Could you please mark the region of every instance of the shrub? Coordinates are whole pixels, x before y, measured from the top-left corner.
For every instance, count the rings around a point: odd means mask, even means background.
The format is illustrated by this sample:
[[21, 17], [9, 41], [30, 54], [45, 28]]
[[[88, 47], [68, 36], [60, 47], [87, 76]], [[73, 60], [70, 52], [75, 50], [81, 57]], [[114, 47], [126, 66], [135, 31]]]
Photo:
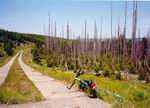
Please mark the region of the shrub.
[[121, 80], [121, 72], [118, 71], [116, 74], [116, 79]]
[[40, 64], [41, 61], [40, 52], [38, 48], [34, 47], [31, 51], [31, 52], [33, 55], [33, 61], [38, 64]]
[[142, 101], [146, 99], [147, 98], [143, 91], [134, 91], [133, 95], [133, 99], [136, 101]]
[[103, 74], [104, 76], [105, 77], [110, 76], [110, 71], [108, 70], [104, 70]]
[[116, 63], [115, 65], [115, 69], [119, 71], [121, 70], [120, 67], [119, 63]]
[[0, 57], [3, 57], [4, 55], [2, 51], [0, 51]]
[[4, 49], [6, 52], [8, 56], [9, 54], [9, 56], [14, 54], [13, 46], [14, 46], [12, 41], [8, 41], [4, 43]]
[[95, 71], [99, 71], [100, 70], [100, 66], [98, 65], [100, 65], [97, 61], [96, 63], [93, 67], [94, 72]]
[[41, 61], [41, 65], [45, 67], [47, 67], [47, 63], [45, 59], [42, 59]]
[[141, 72], [140, 71], [138, 78], [138, 80], [144, 80], [145, 79], [145, 75]]
[[54, 60], [56, 59], [51, 58], [47, 59], [47, 67], [51, 67], [56, 66], [56, 61]]
[[110, 76], [112, 72], [112, 71], [108, 65], [109, 64], [105, 64], [105, 68], [103, 69], [103, 73], [104, 77]]

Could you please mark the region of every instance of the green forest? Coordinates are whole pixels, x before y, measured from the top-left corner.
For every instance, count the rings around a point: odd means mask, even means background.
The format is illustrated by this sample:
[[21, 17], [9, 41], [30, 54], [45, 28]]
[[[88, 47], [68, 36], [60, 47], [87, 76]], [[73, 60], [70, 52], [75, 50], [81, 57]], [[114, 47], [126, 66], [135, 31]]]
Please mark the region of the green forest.
[[40, 46], [42, 43], [43, 45], [43, 39], [44, 39], [41, 35], [29, 34], [20, 33], [8, 31], [6, 30], [0, 29], [0, 50], [1, 48], [0, 53], [0, 57], [9, 56], [10, 56], [14, 55], [16, 47], [21, 45], [28, 44], [31, 42], [36, 44]]

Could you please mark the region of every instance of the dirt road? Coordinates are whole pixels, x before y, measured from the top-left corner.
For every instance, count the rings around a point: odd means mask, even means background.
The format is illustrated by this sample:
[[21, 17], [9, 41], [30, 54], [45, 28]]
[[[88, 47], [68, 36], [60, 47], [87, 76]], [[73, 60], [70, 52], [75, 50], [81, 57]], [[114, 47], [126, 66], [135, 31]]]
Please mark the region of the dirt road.
[[80, 92], [75, 89], [69, 90], [67, 89], [65, 84], [61, 82], [47, 76], [45, 76], [38, 72], [34, 70], [27, 65], [22, 62], [22, 52], [18, 60], [21, 67], [30, 80], [32, 81], [42, 94], [44, 96], [46, 100], [44, 101], [33, 103], [32, 102], [30, 103], [18, 105], [3, 106], [3, 107], [12, 108], [110, 108], [111, 106], [111, 105], [98, 99], [92, 99], [88, 97], [82, 92]]

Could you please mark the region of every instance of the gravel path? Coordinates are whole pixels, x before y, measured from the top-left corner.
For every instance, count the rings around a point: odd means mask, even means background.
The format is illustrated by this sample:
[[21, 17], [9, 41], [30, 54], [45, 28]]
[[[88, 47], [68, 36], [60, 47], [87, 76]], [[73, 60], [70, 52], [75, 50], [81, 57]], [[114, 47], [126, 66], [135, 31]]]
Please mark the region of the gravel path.
[[65, 84], [59, 81], [54, 79], [47, 76], [45, 76], [38, 72], [34, 70], [27, 65], [22, 62], [22, 52], [18, 60], [21, 67], [30, 80], [32, 81], [42, 94], [45, 98], [47, 100], [38, 102], [32, 103], [34, 102], [18, 105], [4, 105], [1, 107], [6, 108], [110, 108], [111, 106], [110, 104], [106, 103], [101, 100], [97, 99], [92, 99], [88, 97], [82, 92], [80, 92], [75, 89], [68, 90]]
[[8, 63], [1, 67], [0, 68], [0, 86], [3, 84], [7, 76], [12, 65], [13, 64], [16, 57], [19, 53], [17, 53]]

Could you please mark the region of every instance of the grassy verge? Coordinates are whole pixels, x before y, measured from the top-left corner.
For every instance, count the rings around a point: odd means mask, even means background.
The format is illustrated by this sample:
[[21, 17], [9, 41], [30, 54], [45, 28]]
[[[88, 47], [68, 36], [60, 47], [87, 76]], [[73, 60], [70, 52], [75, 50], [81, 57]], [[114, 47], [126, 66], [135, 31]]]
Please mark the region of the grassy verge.
[[1, 87], [0, 90], [0, 101], [1, 103], [14, 104], [29, 102], [34, 101], [39, 101], [43, 99], [42, 95], [41, 94], [33, 84], [27, 77], [23, 71], [22, 70], [18, 62], [18, 57], [17, 57], [14, 62], [4, 83]]
[[[112, 105], [113, 103], [113, 107], [118, 108], [149, 108], [150, 106], [150, 86], [149, 84], [139, 83], [141, 82], [125, 81], [114, 80], [107, 78], [101, 77], [97, 77], [93, 75], [83, 75], [79, 78], [84, 79], [92, 79], [95, 83], [96, 81], [97, 86], [100, 87], [105, 88], [103, 89], [109, 90], [113, 92], [115, 92], [120, 95], [124, 98], [123, 102], [119, 102], [115, 100], [112, 96], [108, 95], [104, 94], [106, 93], [100, 92], [98, 93], [98, 97], [103, 100], [111, 103]], [[46, 75], [48, 75], [56, 79], [64, 81], [70, 84], [74, 77], [72, 73], [66, 72], [58, 68], [49, 68], [41, 66], [36, 64], [31, 61], [32, 59], [31, 55], [29, 55], [31, 50], [27, 49], [24, 52], [23, 57], [24, 55], [24, 62], [28, 64], [32, 67], [38, 70], [42, 73]]]
[[40, 71], [42, 73], [46, 75], [48, 75], [56, 79], [66, 81], [64, 82], [71, 83], [74, 77], [72, 73], [70, 72], [66, 72], [59, 68], [49, 68], [42, 66], [36, 64], [32, 62], [32, 56], [31, 58], [30, 48], [28, 48], [24, 50], [23, 55], [23, 59], [24, 63], [28, 64], [29, 65], [35, 69]]
[[1, 67], [7, 63], [11, 58], [10, 56], [6, 56], [4, 57], [0, 57], [0, 67]]

